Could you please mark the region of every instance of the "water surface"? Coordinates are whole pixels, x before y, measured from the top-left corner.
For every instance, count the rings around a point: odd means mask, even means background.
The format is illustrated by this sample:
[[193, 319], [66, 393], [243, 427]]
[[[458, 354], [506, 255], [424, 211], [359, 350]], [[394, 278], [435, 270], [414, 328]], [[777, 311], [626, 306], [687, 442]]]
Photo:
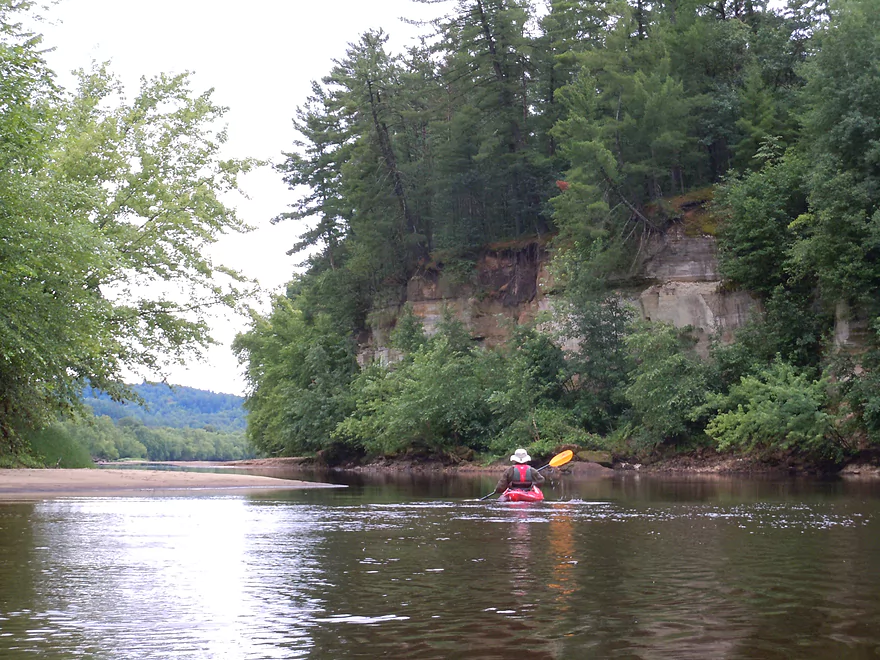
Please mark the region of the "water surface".
[[347, 489], [181, 497], [72, 498], [0, 504], [0, 658], [330, 658], [353, 657], [444, 658], [873, 658], [880, 657], [880, 488], [874, 483], [779, 480], [622, 478], [570, 481], [547, 492], [552, 501], [531, 505], [475, 501], [493, 488], [493, 480], [399, 475], [336, 477], [351, 484]]

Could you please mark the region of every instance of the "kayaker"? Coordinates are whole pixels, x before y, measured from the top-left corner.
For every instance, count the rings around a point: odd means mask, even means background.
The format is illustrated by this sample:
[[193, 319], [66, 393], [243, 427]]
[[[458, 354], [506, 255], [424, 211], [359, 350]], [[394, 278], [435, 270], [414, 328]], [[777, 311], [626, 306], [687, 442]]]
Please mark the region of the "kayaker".
[[496, 486], [495, 492], [499, 493], [503, 493], [508, 487], [527, 490], [531, 488], [533, 484], [539, 484], [544, 483], [545, 479], [543, 475], [536, 469], [528, 465], [531, 458], [525, 449], [518, 448], [510, 458], [516, 464], [508, 468], [501, 477]]

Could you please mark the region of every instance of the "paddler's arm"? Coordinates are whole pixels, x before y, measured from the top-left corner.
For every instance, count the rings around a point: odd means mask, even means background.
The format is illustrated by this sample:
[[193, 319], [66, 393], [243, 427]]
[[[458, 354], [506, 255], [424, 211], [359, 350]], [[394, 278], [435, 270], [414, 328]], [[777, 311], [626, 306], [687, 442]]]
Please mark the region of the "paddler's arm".
[[501, 493], [505, 491], [510, 483], [511, 479], [511, 469], [507, 469], [504, 473], [501, 478], [498, 482], [495, 489], [495, 493]]
[[532, 467], [531, 472], [531, 477], [533, 484], [541, 484], [545, 482], [545, 478], [542, 473], [538, 470]]

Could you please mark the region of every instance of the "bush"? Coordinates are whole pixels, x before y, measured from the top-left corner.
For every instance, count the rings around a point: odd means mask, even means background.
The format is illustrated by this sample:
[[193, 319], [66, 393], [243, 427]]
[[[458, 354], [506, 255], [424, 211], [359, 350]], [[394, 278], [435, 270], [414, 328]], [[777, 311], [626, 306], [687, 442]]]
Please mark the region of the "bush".
[[47, 467], [74, 468], [89, 468], [95, 466], [87, 449], [68, 433], [61, 423], [55, 423], [38, 431], [32, 432], [27, 436], [33, 456]]
[[728, 395], [713, 397], [708, 404], [723, 411], [711, 419], [706, 429], [707, 434], [718, 442], [719, 450], [738, 449], [750, 451], [796, 450], [812, 458], [840, 460], [843, 454], [841, 445], [835, 438], [831, 415], [825, 411], [827, 379], [810, 380], [806, 374], [799, 372], [789, 364], [777, 359], [762, 373], [743, 377], [739, 383], [731, 387]]
[[457, 446], [466, 446], [478, 450], [483, 448], [495, 425], [488, 400], [491, 384], [497, 380], [493, 374], [493, 355], [479, 351], [463, 351], [445, 334], [439, 334], [412, 356], [412, 361], [399, 363], [393, 371], [376, 367], [355, 380], [357, 406], [355, 412], [339, 425], [334, 434], [335, 439], [366, 449], [369, 453], [393, 453], [413, 447], [435, 452], [447, 451]]

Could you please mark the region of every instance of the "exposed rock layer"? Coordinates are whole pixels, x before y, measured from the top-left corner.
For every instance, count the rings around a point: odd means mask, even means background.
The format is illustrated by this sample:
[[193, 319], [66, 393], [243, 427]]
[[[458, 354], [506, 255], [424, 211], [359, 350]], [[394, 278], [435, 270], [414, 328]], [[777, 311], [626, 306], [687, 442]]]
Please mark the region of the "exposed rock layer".
[[[508, 337], [510, 321], [522, 323], [535, 319], [539, 313], [550, 308], [553, 292], [553, 281], [548, 269], [551, 255], [543, 244], [533, 242], [524, 245], [485, 250], [480, 256], [472, 273], [455, 278], [439, 264], [423, 269], [408, 282], [405, 299], [421, 319], [428, 334], [434, 334], [445, 308], [466, 324], [475, 340], [490, 346], [501, 344]], [[632, 300], [645, 319], [671, 323], [678, 327], [692, 326], [702, 351], [707, 348], [709, 338], [717, 333], [729, 341], [733, 330], [743, 325], [756, 307], [756, 300], [746, 291], [726, 291], [720, 281], [715, 238], [708, 235], [688, 236], [679, 225], [674, 225], [669, 231], [650, 240], [641, 251], [628, 286], [622, 287], [622, 295]], [[375, 359], [395, 361], [397, 354], [388, 348], [388, 328], [376, 328], [362, 347], [362, 360]], [[397, 309], [380, 310], [384, 318], [395, 318]], [[642, 283], [633, 289], [631, 282]]]

